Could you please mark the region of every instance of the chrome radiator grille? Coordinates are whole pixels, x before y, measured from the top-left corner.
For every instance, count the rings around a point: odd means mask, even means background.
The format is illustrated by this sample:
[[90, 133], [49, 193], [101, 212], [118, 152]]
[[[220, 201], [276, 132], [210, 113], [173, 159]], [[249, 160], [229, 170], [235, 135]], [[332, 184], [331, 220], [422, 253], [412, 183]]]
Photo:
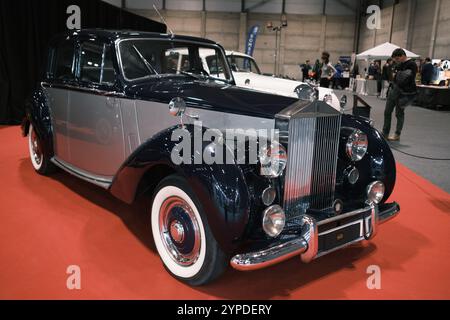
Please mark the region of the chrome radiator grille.
[[291, 119], [289, 125], [289, 134], [288, 161], [286, 171], [284, 193], [284, 208], [288, 219], [292, 219], [306, 212], [307, 209], [323, 209], [330, 208], [334, 200], [338, 151], [341, 118], [340, 114], [331, 116], [307, 117]]

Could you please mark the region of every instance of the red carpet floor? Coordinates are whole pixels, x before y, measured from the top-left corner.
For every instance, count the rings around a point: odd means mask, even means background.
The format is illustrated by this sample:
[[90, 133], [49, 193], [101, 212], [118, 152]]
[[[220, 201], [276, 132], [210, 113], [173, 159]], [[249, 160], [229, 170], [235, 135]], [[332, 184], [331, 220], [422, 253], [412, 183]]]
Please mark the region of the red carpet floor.
[[[105, 191], [61, 172], [50, 178], [35, 174], [28, 157], [26, 139], [20, 138], [19, 127], [0, 127], [1, 156], [0, 161], [0, 299], [260, 299], [450, 299], [450, 195], [401, 165], [398, 165], [398, 182], [392, 198], [401, 204], [402, 211], [399, 217], [382, 226], [373, 242], [339, 251], [306, 265], [296, 258], [268, 269], [247, 273], [230, 270], [217, 282], [201, 288], [191, 288], [171, 278], [161, 264], [153, 244], [145, 201], [129, 206], [117, 200]], [[68, 265], [79, 265], [81, 269], [81, 290], [67, 290], [66, 285]], [[381, 290], [368, 290], [366, 284], [368, 276], [366, 270], [369, 265], [378, 265], [381, 269]]]

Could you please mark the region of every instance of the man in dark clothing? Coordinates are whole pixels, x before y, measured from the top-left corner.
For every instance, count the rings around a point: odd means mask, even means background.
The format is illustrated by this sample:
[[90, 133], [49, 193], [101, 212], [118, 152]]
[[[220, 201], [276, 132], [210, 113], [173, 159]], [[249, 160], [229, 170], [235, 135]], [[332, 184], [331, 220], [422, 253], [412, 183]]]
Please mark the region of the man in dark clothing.
[[389, 93], [389, 90], [390, 84], [393, 80], [393, 73], [392, 69], [393, 61], [390, 57], [382, 68], [381, 81], [382, 79], [382, 90], [380, 96], [381, 99], [386, 99]]
[[382, 79], [383, 81], [392, 82], [393, 78], [392, 70], [392, 66], [393, 60], [390, 58], [389, 58], [384, 66], [383, 65], [382, 72]]
[[[410, 59], [408, 59], [404, 50], [399, 48], [393, 52], [392, 57], [395, 63], [395, 74], [393, 83], [393, 87], [390, 91], [387, 99], [384, 117], [383, 135], [390, 141], [399, 141], [404, 122], [404, 109], [412, 103], [417, 92], [416, 83], [415, 81], [417, 72], [417, 66], [415, 62]], [[392, 111], [396, 110], [397, 125], [395, 134], [393, 137], [389, 137], [391, 126]]]
[[306, 60], [306, 63], [302, 66], [303, 80], [304, 81], [308, 80], [310, 77], [310, 75], [309, 74], [312, 69], [312, 68], [310, 64], [310, 60]]
[[422, 66], [421, 77], [421, 83], [424, 85], [429, 85], [432, 81], [434, 70], [434, 68], [431, 62], [431, 59], [427, 57], [425, 60], [425, 64]]

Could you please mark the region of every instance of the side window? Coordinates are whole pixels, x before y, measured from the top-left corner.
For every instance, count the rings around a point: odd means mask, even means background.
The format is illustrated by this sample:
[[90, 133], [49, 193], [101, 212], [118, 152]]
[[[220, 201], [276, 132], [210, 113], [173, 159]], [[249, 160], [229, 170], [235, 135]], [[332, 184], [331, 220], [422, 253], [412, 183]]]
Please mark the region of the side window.
[[226, 78], [224, 74], [224, 69], [223, 60], [218, 58], [215, 54], [214, 56], [208, 56], [206, 59], [207, 64], [209, 69], [210, 75], [219, 78], [227, 79]]
[[81, 44], [80, 74], [80, 79], [84, 82], [90, 82], [98, 84], [113, 84], [115, 79], [115, 75], [112, 60], [112, 55], [111, 48], [107, 45], [89, 42], [85, 42]]
[[66, 40], [52, 50], [52, 54], [53, 62], [50, 67], [49, 76], [55, 79], [62, 80], [69, 80], [74, 79], [74, 42], [70, 40]]

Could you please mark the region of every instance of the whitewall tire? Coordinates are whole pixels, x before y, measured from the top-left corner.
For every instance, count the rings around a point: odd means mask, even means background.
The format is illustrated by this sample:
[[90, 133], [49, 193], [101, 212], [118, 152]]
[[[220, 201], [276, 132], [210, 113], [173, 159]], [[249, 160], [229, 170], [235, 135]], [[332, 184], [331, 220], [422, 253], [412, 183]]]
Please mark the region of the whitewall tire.
[[209, 228], [207, 221], [200, 204], [184, 179], [176, 175], [165, 178], [158, 186], [153, 197], [151, 212], [151, 227], [156, 248], [165, 267], [173, 276], [191, 285], [202, 285], [214, 279], [225, 270], [227, 263], [226, 257], [219, 247]]
[[40, 174], [45, 175], [52, 173], [56, 167], [51, 163], [49, 158], [42, 148], [41, 143], [37, 134], [31, 123], [30, 122], [28, 133], [28, 142], [30, 158], [32, 165], [36, 172]]

